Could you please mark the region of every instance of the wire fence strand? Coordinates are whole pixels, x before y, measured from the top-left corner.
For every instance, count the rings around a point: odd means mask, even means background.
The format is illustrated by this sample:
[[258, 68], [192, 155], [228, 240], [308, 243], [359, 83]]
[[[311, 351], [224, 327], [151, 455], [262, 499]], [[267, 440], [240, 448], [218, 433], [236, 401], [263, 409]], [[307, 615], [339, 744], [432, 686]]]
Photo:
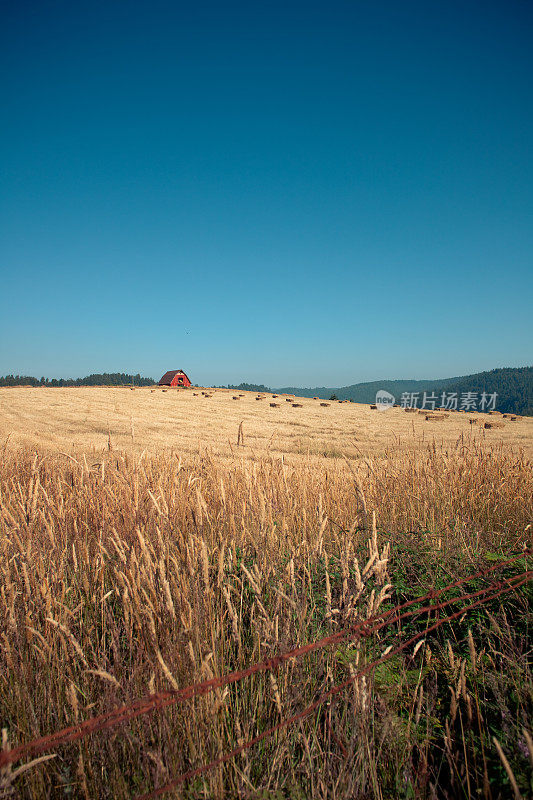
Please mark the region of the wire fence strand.
[[[495, 597], [502, 593], [514, 589], [516, 578], [530, 579], [532, 572], [525, 572], [504, 581], [494, 582], [479, 590], [440, 602], [435, 602], [444, 594], [467, 583], [480, 579], [508, 566], [529, 555], [531, 551], [525, 550], [509, 559], [464, 578], [459, 579], [438, 590], [434, 590], [396, 606], [388, 611], [374, 616], [321, 639], [276, 655], [243, 669], [205, 681], [192, 684], [180, 690], [169, 690], [150, 695], [105, 713], [10, 749], [0, 751], [0, 769], [27, 757], [35, 756], [101, 731], [106, 730], [145, 714], [161, 710], [170, 706], [240, 681], [254, 674], [275, 669], [283, 663], [303, 656], [349, 637], [369, 636], [387, 626], [401, 622], [411, 617], [425, 613], [436, 613], [453, 604], [478, 598], [476, 606], [489, 601], [493, 597], [482, 597], [497, 590]], [[427, 601], [428, 605], [417, 608], [412, 607]], [[453, 618], [461, 615], [466, 610], [462, 608]]]
[[367, 674], [378, 666], [409, 647], [443, 625], [457, 619], [467, 612], [506, 593], [513, 591], [530, 580], [533, 573], [528, 572], [520, 574], [518, 581], [505, 585], [487, 597], [478, 599], [451, 615], [441, 618], [423, 631], [418, 633], [377, 659], [371, 662], [355, 672], [350, 678], [322, 693], [315, 701], [299, 712], [283, 720], [225, 754], [210, 762], [181, 774], [169, 782], [147, 793], [137, 796], [134, 800], [152, 800], [176, 788], [187, 781], [206, 773], [229, 761], [280, 730], [288, 727], [293, 724], [310, 715], [326, 701], [336, 697], [350, 686], [359, 678]]

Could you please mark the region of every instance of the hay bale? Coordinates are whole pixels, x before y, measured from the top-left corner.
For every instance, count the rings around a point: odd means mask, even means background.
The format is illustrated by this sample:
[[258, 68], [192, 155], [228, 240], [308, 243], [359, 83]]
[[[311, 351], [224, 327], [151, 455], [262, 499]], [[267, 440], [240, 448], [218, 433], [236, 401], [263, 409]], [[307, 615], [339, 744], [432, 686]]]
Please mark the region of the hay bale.
[[193, 392], [193, 396], [198, 396], [198, 393], [197, 392]]
[[485, 422], [481, 425], [486, 429], [503, 428], [505, 427], [505, 423], [503, 421], [499, 420], [494, 420], [489, 422]]
[[232, 399], [234, 400], [238, 400], [241, 398], [238, 396], [233, 396]]
[[316, 397], [313, 397], [314, 400], [318, 400], [320, 398]]
[[169, 390], [165, 389], [162, 389], [162, 392], [166, 392]]
[[286, 402], [292, 403], [290, 402], [292, 402], [292, 398], [286, 398]]
[[377, 410], [377, 405], [373, 404], [371, 405], [370, 406], [370, 410]]
[[278, 397], [278, 395], [276, 394], [272, 394], [272, 397], [273, 399]]
[[292, 403], [292, 407], [297, 408], [301, 408], [303, 407], [302, 404], [296, 403]]
[[279, 408], [281, 404], [272, 402], [268, 405], [273, 408]]
[[406, 407], [404, 410], [405, 412], [410, 413], [417, 413], [418, 410], [416, 408], [412, 407]]
[[427, 421], [439, 421], [445, 419], [445, 415], [435, 414], [426, 414], [425, 419]]
[[329, 407], [330, 404], [325, 402], [321, 402], [320, 405], [320, 406], [325, 407]]

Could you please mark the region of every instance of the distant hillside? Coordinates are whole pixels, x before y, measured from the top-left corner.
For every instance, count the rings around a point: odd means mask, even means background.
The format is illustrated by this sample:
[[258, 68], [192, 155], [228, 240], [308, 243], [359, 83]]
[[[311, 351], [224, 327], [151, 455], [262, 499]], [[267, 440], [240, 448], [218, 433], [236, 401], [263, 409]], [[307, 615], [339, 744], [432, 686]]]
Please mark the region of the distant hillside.
[[387, 380], [361, 383], [343, 387], [319, 387], [311, 388], [283, 387], [274, 391], [281, 393], [292, 393], [298, 396], [328, 398], [334, 393], [341, 400], [346, 399], [361, 403], [374, 403], [378, 389], [383, 389], [391, 393], [399, 403], [403, 392], [419, 392], [421, 398], [424, 391], [437, 394], [457, 392], [459, 397], [466, 391], [491, 394], [497, 392], [496, 409], [500, 411], [528, 415], [533, 415], [533, 366], [519, 368], [502, 368], [467, 376], [439, 379], [417, 380]]
[[[344, 387], [334, 388], [321, 387], [311, 388], [284, 387], [273, 391], [284, 393], [296, 394], [303, 397], [315, 397], [326, 398], [334, 394], [341, 400], [347, 399], [360, 403], [374, 403], [377, 391], [381, 389], [388, 391], [399, 399], [403, 392], [423, 392], [438, 382], [427, 380], [402, 379], [400, 380], [385, 380], [360, 383]], [[438, 381], [439, 385], [445, 385], [460, 378], [451, 378]]]
[[110, 386], [129, 385], [134, 384], [138, 386], [148, 386], [154, 384], [154, 379], [141, 377], [140, 374], [134, 375], [122, 373], [92, 374], [83, 378], [73, 379], [50, 379], [43, 377], [39, 379], [32, 376], [8, 375], [0, 378], [0, 386], [35, 386], [58, 387], [85, 386]]
[[490, 371], [454, 379], [446, 384], [446, 392], [452, 391], [460, 393], [470, 391], [480, 393], [484, 391], [489, 394], [495, 392], [497, 393], [496, 409], [503, 412], [533, 416], [533, 367], [523, 367], [521, 368], [513, 368], [495, 369]]

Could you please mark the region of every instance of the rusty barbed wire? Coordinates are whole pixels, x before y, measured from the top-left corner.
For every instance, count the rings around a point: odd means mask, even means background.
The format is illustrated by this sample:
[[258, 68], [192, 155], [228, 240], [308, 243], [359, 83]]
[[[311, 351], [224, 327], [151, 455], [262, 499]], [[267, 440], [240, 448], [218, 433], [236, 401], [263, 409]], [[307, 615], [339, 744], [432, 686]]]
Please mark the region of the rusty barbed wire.
[[152, 800], [176, 788], [187, 781], [203, 774], [231, 760], [246, 750], [280, 730], [287, 727], [310, 715], [327, 700], [335, 698], [357, 680], [378, 666], [409, 647], [417, 641], [426, 637], [428, 633], [460, 617], [465, 613], [477, 607], [517, 588], [530, 580], [533, 573], [529, 571], [515, 577], [522, 579], [512, 584], [508, 583], [488, 597], [481, 598], [462, 608], [453, 614], [439, 619], [433, 624], [390, 651], [356, 671], [350, 678], [322, 693], [316, 700], [301, 711], [284, 719], [236, 748], [206, 764], [183, 773], [167, 783], [145, 794], [136, 796], [135, 800]]
[[415, 615], [439, 611], [452, 604], [479, 596], [499, 587], [502, 583], [495, 583], [472, 593], [398, 614], [402, 610], [427, 600], [434, 601], [443, 594], [466, 583], [485, 577], [497, 570], [508, 566], [529, 555], [531, 551], [525, 550], [511, 558], [464, 578], [459, 579], [438, 590], [432, 590], [424, 595], [405, 602], [386, 612], [367, 619], [321, 639], [276, 655], [241, 670], [190, 685], [180, 690], [168, 690], [144, 697], [105, 713], [39, 738], [9, 750], [1, 750], [0, 755], [0, 768], [29, 756], [34, 756], [65, 744], [71, 743], [94, 733], [108, 729], [142, 715], [156, 711], [237, 682], [256, 673], [274, 669], [285, 662], [302, 656], [351, 636], [358, 635], [365, 636], [375, 632], [386, 626]]

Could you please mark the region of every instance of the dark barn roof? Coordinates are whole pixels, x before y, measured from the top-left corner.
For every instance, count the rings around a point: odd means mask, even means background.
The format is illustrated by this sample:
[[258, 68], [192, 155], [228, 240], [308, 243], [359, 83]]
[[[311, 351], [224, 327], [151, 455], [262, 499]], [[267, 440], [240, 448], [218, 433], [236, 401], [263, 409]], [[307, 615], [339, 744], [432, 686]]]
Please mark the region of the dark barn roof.
[[182, 375], [187, 379], [186, 373], [181, 369], [179, 370], [171, 370], [166, 372], [159, 381], [159, 385], [170, 385], [173, 379], [177, 375]]

